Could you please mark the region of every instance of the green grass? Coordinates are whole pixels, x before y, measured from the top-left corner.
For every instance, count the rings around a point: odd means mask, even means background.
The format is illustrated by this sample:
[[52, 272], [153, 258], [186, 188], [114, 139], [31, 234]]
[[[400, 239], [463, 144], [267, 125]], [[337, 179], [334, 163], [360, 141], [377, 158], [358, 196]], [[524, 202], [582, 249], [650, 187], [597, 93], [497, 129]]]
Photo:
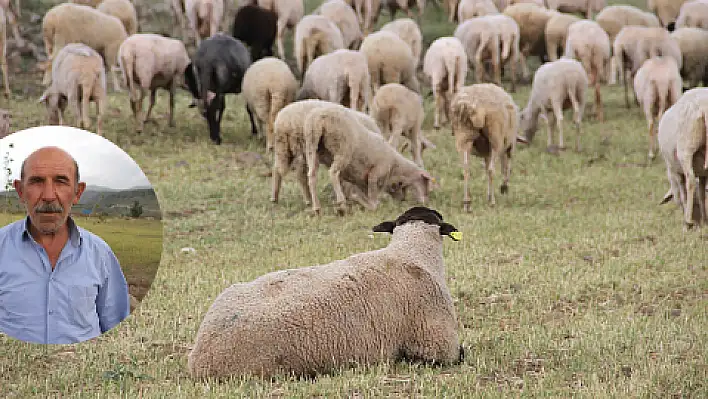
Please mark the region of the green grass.
[[[372, 225], [394, 218], [415, 203], [398, 203], [385, 196], [378, 211], [368, 212], [355, 207], [344, 217], [335, 216], [324, 167], [319, 176], [323, 216], [310, 217], [292, 173], [285, 178], [279, 204], [270, 204], [269, 158], [262, 143], [251, 139], [248, 120], [239, 97], [228, 97], [222, 128], [224, 143], [218, 147], [209, 142], [205, 121], [187, 106], [190, 98], [180, 92], [176, 128], [166, 126], [166, 99], [161, 92], [155, 111], [160, 126], [148, 125], [143, 135], [134, 134], [126, 93], [111, 94], [105, 134], [134, 157], [152, 183], [164, 212], [164, 243], [160, 268], [148, 296], [127, 321], [94, 341], [70, 346], [32, 346], [0, 336], [0, 396], [13, 397], [308, 397], [472, 397], [707, 397], [708, 259], [706, 231], [682, 232], [682, 215], [675, 204], [657, 205], [669, 187], [662, 159], [647, 164], [647, 128], [639, 108], [626, 109], [619, 87], [602, 87], [607, 122], [601, 124], [589, 117], [583, 122], [582, 153], [566, 150], [555, 156], [545, 152], [545, 130], [541, 130], [530, 147], [520, 145], [513, 158], [509, 194], [497, 196], [496, 208], [486, 204], [486, 180], [480, 158], [472, 162], [472, 212], [462, 212], [462, 171], [449, 128], [432, 130], [431, 98], [426, 99], [425, 135], [439, 147], [424, 153], [426, 166], [442, 184], [428, 203], [465, 234], [462, 242], [444, 241], [447, 279], [460, 321], [459, 333], [468, 355], [462, 366], [430, 368], [404, 364], [383, 364], [357, 370], [345, 370], [310, 381], [237, 379], [220, 384], [189, 379], [185, 360], [203, 316], [217, 295], [232, 283], [250, 280], [274, 270], [323, 263], [387, 245], [388, 236], [371, 234]], [[13, 113], [13, 125], [18, 129], [44, 123], [44, 111], [31, 96], [4, 103]], [[453, 32], [433, 6], [422, 27], [428, 39], [432, 32]], [[513, 96], [519, 105], [525, 106], [530, 87], [524, 86]], [[573, 144], [575, 130], [566, 122], [566, 139]], [[195, 247], [196, 253], [182, 253], [182, 247]]]

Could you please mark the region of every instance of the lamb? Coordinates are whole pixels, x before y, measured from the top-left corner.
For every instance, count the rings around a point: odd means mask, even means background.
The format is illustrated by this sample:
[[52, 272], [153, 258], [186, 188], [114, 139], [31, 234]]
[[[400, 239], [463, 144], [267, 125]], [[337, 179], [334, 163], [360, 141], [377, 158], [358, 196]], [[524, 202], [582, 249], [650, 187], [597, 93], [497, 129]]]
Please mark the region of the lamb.
[[483, 61], [489, 60], [491, 62], [494, 75], [493, 79], [495, 83], [501, 87], [501, 36], [500, 32], [489, 18], [489, 16], [483, 16], [467, 20], [458, 26], [453, 35], [462, 42], [470, 63], [474, 64], [475, 80], [478, 84], [485, 80], [485, 72]]
[[692, 27], [704, 29], [708, 29], [708, 3], [704, 0], [692, 0], [686, 2], [681, 6], [679, 14], [676, 20], [675, 28]]
[[104, 0], [95, 8], [98, 10], [106, 14], [114, 16], [120, 19], [125, 28], [126, 32], [129, 36], [135, 34], [138, 30], [138, 22], [136, 9], [129, 0]]
[[353, 49], [357, 49], [363, 39], [363, 35], [355, 11], [343, 0], [327, 0], [312, 12], [313, 14], [325, 16], [335, 23], [340, 30], [343, 40], [344, 48]]
[[[559, 132], [559, 148], [564, 150], [563, 121], [563, 111], [572, 105], [574, 116], [573, 120], [576, 127], [576, 151], [580, 152], [581, 123], [585, 106], [585, 95], [590, 81], [581, 63], [576, 60], [564, 57], [558, 60], [541, 65], [534, 74], [531, 91], [526, 107], [521, 111], [519, 124], [521, 132], [529, 143], [533, 140], [537, 129], [539, 115], [543, 115], [548, 125], [548, 145], [549, 151], [553, 143], [554, 129], [553, 125], [554, 121]], [[549, 109], [553, 112], [548, 115]]]
[[410, 48], [397, 34], [389, 31], [378, 31], [367, 36], [363, 41], [360, 50], [366, 56], [370, 74], [372, 87], [371, 92], [373, 96], [380, 86], [387, 83], [400, 83], [412, 90], [419, 93], [420, 91], [420, 86], [415, 73], [415, 69], [416, 61]]
[[600, 89], [600, 80], [606, 80], [607, 65], [610, 60], [611, 45], [608, 35], [597, 22], [589, 20], [583, 20], [574, 23], [569, 26], [565, 52], [565, 56], [574, 58], [580, 61], [589, 77], [589, 84], [595, 87], [595, 112], [596, 116], [599, 121], [604, 121], [604, 115]]
[[540, 57], [546, 54], [545, 45], [545, 27], [549, 19], [557, 13], [531, 3], [519, 3], [505, 8], [503, 13], [516, 21], [520, 29], [520, 35], [519, 44], [521, 55], [521, 62], [523, 73], [525, 79], [529, 77], [530, 71], [527, 65], [526, 58], [531, 55], [537, 55]]
[[678, 44], [682, 54], [682, 64], [681, 73], [683, 81], [689, 83], [689, 87], [697, 87], [701, 82], [704, 86], [708, 86], [708, 30], [697, 28], [679, 28], [671, 33], [671, 36]]
[[424, 207], [411, 207], [394, 221], [385, 221], [373, 227], [373, 232], [386, 232], [392, 234], [391, 242], [385, 248], [352, 255], [347, 258], [322, 265], [272, 272], [249, 282], [234, 284], [222, 292], [209, 308], [198, 330], [194, 346], [188, 357], [188, 369], [195, 378], [255, 375], [266, 379], [279, 374], [301, 377], [333, 372], [354, 363], [368, 365], [381, 361], [419, 361], [442, 364], [451, 364], [463, 361], [464, 351], [459, 342], [455, 307], [446, 283], [442, 244], [444, 235], [459, 241], [461, 233], [452, 225], [444, 221], [440, 212]]
[[495, 5], [491, 0], [460, 0], [457, 6], [457, 22], [461, 23], [469, 19], [476, 17], [499, 13], [499, 11]]
[[305, 15], [298, 23], [295, 29], [295, 37], [294, 48], [297, 65], [302, 77], [304, 77], [305, 73], [311, 62], [319, 56], [333, 52], [335, 50], [344, 48], [343, 38], [341, 32], [335, 23], [328, 18], [320, 15]]
[[106, 85], [106, 73], [103, 60], [99, 53], [87, 45], [79, 43], [70, 43], [60, 49], [53, 60], [51, 83], [44, 92], [38, 102], [45, 104], [48, 114], [48, 123], [63, 125], [63, 115], [67, 104], [71, 109], [75, 117], [75, 121], [82, 129], [89, 129], [91, 123], [89, 115], [89, 104], [92, 100], [97, 105], [97, 134], [102, 135], [102, 120], [107, 102]]
[[[266, 139], [266, 150], [270, 153], [273, 149], [273, 127], [276, 116], [281, 109], [295, 100], [298, 84], [297, 80], [286, 63], [278, 58], [272, 57], [266, 57], [255, 62], [246, 70], [242, 84], [244, 99], [251, 124], [253, 135], [264, 134]], [[265, 133], [263, 128], [265, 123]]]
[[285, 60], [285, 52], [283, 43], [286, 29], [294, 30], [299, 21], [303, 18], [304, 12], [304, 7], [303, 0], [247, 0], [243, 5], [252, 4], [256, 4], [265, 9], [273, 11], [278, 15], [276, 39], [278, 54], [280, 59]]
[[346, 198], [341, 186], [340, 179], [351, 182], [365, 193], [371, 210], [375, 210], [379, 203], [378, 195], [382, 187], [390, 187], [400, 184], [404, 192], [410, 187], [415, 189], [418, 203], [427, 203], [432, 178], [423, 168], [404, 157], [392, 146], [385, 142], [384, 137], [371, 131], [364, 126], [349, 112], [344, 108], [329, 107], [312, 110], [305, 118], [303, 128], [305, 155], [308, 169], [307, 176], [314, 213], [319, 214], [320, 204], [316, 194], [317, 175], [320, 162], [329, 166], [329, 174], [335, 193], [339, 213], [344, 214], [346, 207]]
[[[658, 141], [660, 150], [666, 165], [670, 189], [660, 204], [668, 202], [672, 198], [681, 205], [684, 215], [684, 229], [688, 230], [697, 224], [708, 224], [705, 199], [706, 184], [708, 180], [708, 152], [705, 148], [708, 144], [708, 89], [700, 88], [687, 91], [673, 106], [668, 109], [660, 121], [658, 129]], [[695, 215], [695, 198], [699, 206], [699, 216]], [[696, 190], [696, 180], [698, 176], [698, 190]]]
[[201, 114], [207, 120], [211, 140], [218, 145], [221, 145], [220, 125], [225, 107], [225, 95], [230, 93], [235, 94], [241, 93], [243, 76], [251, 64], [251, 60], [249, 52], [243, 43], [226, 34], [218, 33], [201, 42], [192, 60], [185, 70], [184, 77], [188, 88], [194, 98]]
[[653, 161], [655, 154], [655, 125], [662, 117], [666, 109], [675, 103], [682, 94], [682, 81], [678, 66], [672, 57], [654, 57], [645, 61], [636, 74], [634, 80], [634, 87], [638, 101], [642, 107], [647, 121], [649, 142], [649, 159]]
[[444, 114], [448, 122], [450, 121], [449, 109], [451, 101], [454, 96], [464, 84], [467, 73], [467, 56], [463, 44], [458, 38], [449, 36], [439, 38], [433, 41], [426, 52], [423, 62], [423, 71], [429, 77], [435, 102], [434, 128], [439, 129], [441, 113]]
[[45, 48], [48, 58], [42, 83], [44, 85], [49, 85], [52, 74], [52, 65], [54, 57], [64, 46], [70, 43], [83, 43], [95, 50], [102, 56], [105, 61], [106, 69], [112, 76], [114, 91], [121, 91], [116, 71], [113, 67], [117, 65], [117, 55], [119, 47], [128, 36], [124, 26], [119, 19], [88, 6], [70, 3], [61, 3], [47, 11], [42, 21], [42, 31]]
[[367, 60], [364, 54], [358, 51], [345, 49], [340, 49], [317, 58], [309, 67], [304, 77], [302, 86], [296, 96], [296, 100], [313, 99], [319, 99], [341, 104], [354, 110], [363, 112], [370, 104], [370, 77]]
[[0, 7], [0, 70], [2, 74], [4, 89], [4, 95], [5, 99], [10, 98], [11, 92], [10, 90], [9, 75], [7, 57], [7, 24], [6, 13], [4, 9]]
[[[149, 118], [155, 103], [157, 89], [161, 88], [169, 92], [169, 126], [175, 127], [174, 112], [176, 90], [190, 61], [186, 48], [181, 40], [168, 38], [157, 34], [142, 33], [129, 36], [122, 44], [119, 49], [119, 64], [129, 91], [131, 107], [136, 124], [135, 131], [142, 132], [144, 124]], [[150, 92], [150, 101], [147, 112], [142, 118], [142, 102], [148, 91]]]
[[194, 35], [197, 47], [198, 47], [204, 39], [212, 36], [218, 32], [223, 17], [224, 9], [224, 4], [223, 0], [185, 0], [185, 12], [189, 26]]
[[648, 11], [654, 13], [659, 18], [662, 27], [666, 28], [670, 31], [674, 30], [676, 20], [679, 14], [682, 4], [688, 0], [647, 0], [647, 7]]
[[606, 5], [606, 0], [546, 0], [546, 5], [550, 10], [568, 13], [583, 13], [587, 19], [591, 20], [594, 13], [601, 11]]
[[394, 148], [398, 148], [398, 141], [401, 135], [405, 137], [411, 142], [410, 150], [414, 162], [422, 168], [424, 164], [421, 154], [422, 150], [422, 138], [423, 134], [421, 128], [425, 116], [422, 97], [417, 93], [397, 83], [390, 83], [380, 87], [372, 100], [370, 114], [380, 127], [384, 136], [388, 138], [388, 143]]
[[256, 5], [245, 5], [237, 10], [232, 27], [232, 36], [250, 47], [251, 53], [251, 57], [254, 62], [264, 57], [273, 56], [272, 47], [276, 37], [278, 15], [273, 11], [262, 8]]
[[400, 18], [385, 24], [381, 27], [380, 31], [389, 31], [398, 35], [411, 49], [412, 54], [415, 61], [415, 67], [417, 68], [421, 57], [423, 41], [422, 34], [418, 25], [415, 21], [409, 18]]
[[559, 48], [562, 56], [565, 49], [568, 31], [568, 27], [573, 23], [582, 20], [578, 17], [571, 14], [558, 13], [550, 18], [547, 23], [544, 30], [547, 54], [550, 61], [556, 61], [559, 57]]
[[500, 191], [503, 194], [507, 193], [511, 169], [511, 159], [517, 139], [518, 125], [518, 108], [512, 97], [499, 86], [488, 83], [484, 83], [462, 87], [453, 99], [451, 107], [452, 119], [452, 133], [455, 138], [456, 148], [462, 158], [464, 181], [464, 197], [463, 202], [464, 210], [469, 212], [471, 203], [469, 188], [469, 158], [471, 154], [484, 158], [488, 184], [487, 189], [487, 200], [492, 207], [496, 204], [493, 186], [493, 179], [495, 160], [499, 158], [504, 176]]

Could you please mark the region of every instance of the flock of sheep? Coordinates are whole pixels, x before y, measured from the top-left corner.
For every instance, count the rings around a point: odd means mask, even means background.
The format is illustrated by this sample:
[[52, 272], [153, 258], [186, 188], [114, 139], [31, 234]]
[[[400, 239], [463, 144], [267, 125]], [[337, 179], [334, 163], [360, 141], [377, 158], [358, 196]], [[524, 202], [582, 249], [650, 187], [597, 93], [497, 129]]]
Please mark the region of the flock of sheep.
[[[376, 209], [382, 191], [401, 201], [410, 190], [422, 205], [437, 183], [424, 167], [423, 152], [436, 150], [420, 129], [424, 118], [422, 87], [417, 71], [422, 70], [434, 96], [434, 128], [449, 125], [464, 165], [464, 208], [470, 208], [469, 167], [471, 155], [483, 157], [487, 174], [487, 201], [495, 205], [493, 178], [497, 159], [502, 170], [501, 194], [508, 191], [512, 157], [517, 143], [531, 143], [542, 121], [548, 126], [548, 147], [564, 148], [563, 111], [571, 108], [576, 132], [575, 150], [580, 151], [587, 89], [594, 90], [593, 114], [604, 121], [600, 84], [623, 82], [627, 108], [630, 86], [648, 121], [648, 158], [660, 153], [665, 160], [670, 188], [663, 201], [675, 200], [683, 207], [685, 227], [707, 223], [705, 196], [708, 171], [708, 89], [696, 86], [708, 84], [708, 0], [648, 0], [650, 13], [628, 5], [605, 6], [605, 0], [444, 0], [449, 22], [458, 24], [452, 36], [436, 38], [425, 50], [419, 25], [425, 0], [327, 0], [306, 16], [302, 0], [248, 0], [237, 7], [230, 35], [221, 31], [225, 6], [222, 0], [175, 0], [171, 3], [184, 40], [138, 31], [135, 9], [128, 0], [106, 0], [88, 5], [62, 3], [45, 13], [42, 28], [47, 55], [42, 101], [47, 107], [50, 123], [63, 123], [63, 110], [69, 105], [81, 127], [89, 127], [89, 102], [98, 105], [97, 133], [102, 134], [101, 120], [107, 96], [107, 74], [111, 75], [114, 90], [120, 90], [119, 69], [127, 86], [137, 132], [142, 130], [154, 104], [158, 87], [170, 91], [170, 125], [174, 126], [174, 94], [179, 86], [188, 89], [207, 124], [212, 141], [218, 145], [226, 94], [242, 94], [253, 134], [264, 137], [266, 150], [273, 153], [271, 202], [278, 202], [282, 178], [294, 168], [305, 201], [318, 214], [317, 175], [320, 163], [328, 168], [338, 211], [345, 212], [347, 201], [356, 201], [368, 209]], [[458, 239], [457, 232], [436, 210], [414, 206], [394, 221], [385, 221], [373, 229], [393, 234], [389, 247], [328, 264], [267, 274], [252, 282], [233, 285], [218, 297], [202, 321], [188, 367], [194, 376], [324, 372], [347, 363], [406, 358], [447, 364], [463, 358], [456, 330], [456, 317], [443, 272], [442, 236]], [[506, 72], [512, 93], [520, 82], [532, 80], [528, 104], [518, 106], [502, 84]], [[285, 62], [284, 36], [291, 29], [296, 71]], [[389, 10], [392, 20], [377, 31], [371, 31], [383, 7]], [[538, 56], [543, 64], [531, 75], [526, 58]], [[184, 43], [192, 35], [197, 43], [196, 53], [189, 56]], [[144, 115], [141, 102], [150, 91], [150, 105]], [[476, 84], [464, 85], [471, 65]], [[2, 70], [7, 94], [7, 67], [3, 53]], [[0, 10], [10, 14], [16, 11], [6, 3]], [[395, 19], [397, 9], [408, 16]]]

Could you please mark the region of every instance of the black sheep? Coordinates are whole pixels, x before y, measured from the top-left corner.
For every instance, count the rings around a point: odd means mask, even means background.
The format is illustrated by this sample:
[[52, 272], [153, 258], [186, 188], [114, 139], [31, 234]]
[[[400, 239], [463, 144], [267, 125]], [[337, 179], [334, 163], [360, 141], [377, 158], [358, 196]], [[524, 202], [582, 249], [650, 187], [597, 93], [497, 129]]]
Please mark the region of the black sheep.
[[[185, 71], [185, 83], [195, 99], [201, 113], [207, 120], [211, 139], [218, 145], [221, 144], [220, 129], [221, 120], [225, 106], [225, 94], [240, 94], [244, 73], [251, 64], [251, 57], [245, 45], [241, 42], [228, 35], [218, 33], [203, 41]], [[195, 107], [194, 103], [189, 107]]]
[[233, 38], [240, 40], [251, 48], [251, 57], [253, 62], [264, 57], [273, 55], [272, 47], [276, 37], [277, 27], [277, 14], [273, 11], [262, 8], [256, 5], [249, 4], [239, 8], [235, 16], [232, 31]]

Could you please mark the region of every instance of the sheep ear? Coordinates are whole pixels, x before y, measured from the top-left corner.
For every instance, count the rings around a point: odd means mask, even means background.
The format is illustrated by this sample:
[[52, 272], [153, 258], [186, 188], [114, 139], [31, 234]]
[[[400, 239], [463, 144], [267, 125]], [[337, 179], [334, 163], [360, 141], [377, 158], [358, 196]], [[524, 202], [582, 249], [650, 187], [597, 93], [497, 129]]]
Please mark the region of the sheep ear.
[[659, 205], [662, 205], [668, 202], [673, 198], [673, 194], [671, 190], [669, 190], [665, 195]]
[[48, 94], [48, 90], [45, 90], [44, 92], [37, 102], [39, 103], [43, 103], [47, 101]]
[[385, 221], [373, 227], [373, 232], [387, 232], [392, 234], [395, 227], [395, 223], [392, 221]]
[[443, 221], [440, 225], [440, 234], [442, 235], [446, 235], [448, 236], [455, 241], [459, 241], [461, 238], [462, 233], [457, 230], [454, 226], [448, 223], [444, 222]]

